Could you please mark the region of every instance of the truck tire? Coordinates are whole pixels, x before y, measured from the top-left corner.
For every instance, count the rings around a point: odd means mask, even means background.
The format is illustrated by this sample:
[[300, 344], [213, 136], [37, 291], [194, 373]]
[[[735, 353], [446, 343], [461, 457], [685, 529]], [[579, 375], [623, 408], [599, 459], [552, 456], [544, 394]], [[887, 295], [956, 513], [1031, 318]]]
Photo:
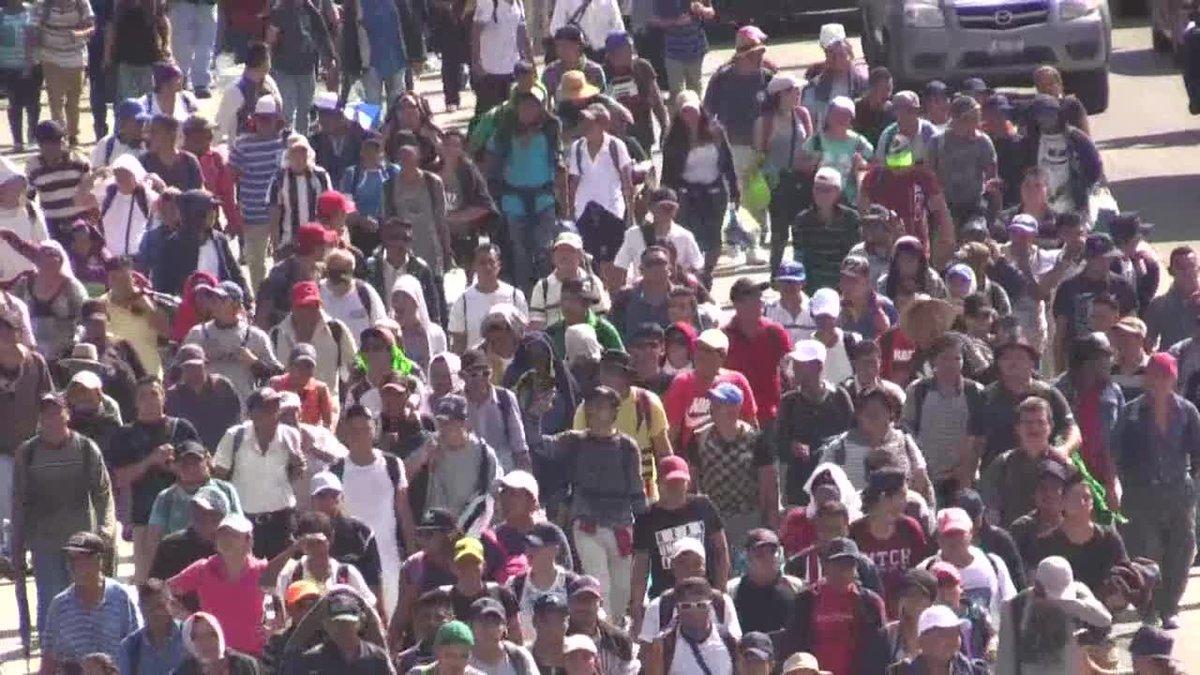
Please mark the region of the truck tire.
[[1106, 69], [1070, 73], [1066, 79], [1066, 89], [1077, 96], [1089, 115], [1101, 114], [1107, 110], [1109, 103], [1109, 76]]

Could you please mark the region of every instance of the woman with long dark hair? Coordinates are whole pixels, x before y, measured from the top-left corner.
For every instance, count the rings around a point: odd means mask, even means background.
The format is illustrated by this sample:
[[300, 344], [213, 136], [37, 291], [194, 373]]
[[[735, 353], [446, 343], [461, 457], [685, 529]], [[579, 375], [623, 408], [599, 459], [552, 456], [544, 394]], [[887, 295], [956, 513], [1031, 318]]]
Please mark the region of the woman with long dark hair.
[[773, 277], [778, 268], [788, 241], [791, 227], [796, 215], [811, 203], [811, 176], [802, 169], [801, 155], [804, 142], [813, 133], [812, 120], [809, 111], [800, 105], [801, 89], [794, 79], [785, 75], [777, 75], [768, 84], [759, 117], [755, 124], [755, 147], [764, 157], [762, 169], [772, 189], [769, 213], [771, 225], [770, 270]]
[[676, 190], [680, 197], [679, 222], [693, 233], [701, 250], [705, 254], [704, 281], [709, 281], [722, 250], [721, 233], [730, 204], [738, 205], [741, 198], [729, 142], [723, 130], [714, 124], [695, 93], [688, 90], [676, 96], [678, 110], [672, 120], [669, 131], [663, 143], [663, 184]]
[[901, 300], [922, 293], [937, 298], [946, 298], [948, 293], [945, 283], [930, 266], [928, 254], [919, 240], [912, 236], [903, 236], [896, 240], [888, 270], [879, 280], [877, 284], [878, 291], [890, 299], [898, 306], [907, 304]]
[[412, 91], [401, 94], [389, 107], [382, 130], [385, 141], [385, 151], [388, 161], [399, 163], [400, 134], [407, 131], [416, 136], [418, 143], [421, 169], [432, 170], [438, 165], [438, 148], [444, 135], [442, 129], [434, 123], [432, 111], [426, 99]]

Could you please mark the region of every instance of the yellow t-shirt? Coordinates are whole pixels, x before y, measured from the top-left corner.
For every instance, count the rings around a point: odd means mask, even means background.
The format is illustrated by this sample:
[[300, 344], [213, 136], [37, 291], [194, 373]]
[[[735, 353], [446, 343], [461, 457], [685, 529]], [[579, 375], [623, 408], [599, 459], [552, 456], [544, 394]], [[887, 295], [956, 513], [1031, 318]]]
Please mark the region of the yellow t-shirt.
[[109, 320], [109, 331], [118, 338], [128, 341], [148, 374], [161, 376], [161, 358], [158, 348], [158, 334], [148, 317], [134, 314], [126, 308], [117, 305], [109, 301], [109, 293], [100, 297], [107, 302], [107, 312]]
[[[640, 451], [641, 472], [648, 501], [652, 503], [658, 500], [656, 467], [657, 459], [651, 447], [651, 438], [665, 432], [668, 428], [666, 413], [660, 398], [653, 392], [636, 387], [631, 387], [630, 392], [622, 401], [617, 414], [616, 429], [634, 439]], [[581, 403], [576, 410], [573, 425], [576, 430], [586, 429], [584, 407]]]

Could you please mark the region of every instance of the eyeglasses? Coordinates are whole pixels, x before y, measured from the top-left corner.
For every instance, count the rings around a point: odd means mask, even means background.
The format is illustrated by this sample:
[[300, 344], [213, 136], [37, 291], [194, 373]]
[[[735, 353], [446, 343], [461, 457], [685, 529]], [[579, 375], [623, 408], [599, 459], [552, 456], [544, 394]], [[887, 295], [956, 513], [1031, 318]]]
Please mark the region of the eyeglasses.
[[491, 369], [486, 367], [478, 367], [476, 368], [472, 368], [464, 371], [464, 374], [473, 377], [486, 377], [491, 375]]
[[679, 610], [690, 610], [707, 609], [710, 605], [710, 601], [704, 600], [699, 601], [685, 602], [676, 603]]
[[645, 268], [664, 266], [668, 264], [668, 260], [664, 258], [658, 257], [650, 258], [642, 262], [642, 267]]

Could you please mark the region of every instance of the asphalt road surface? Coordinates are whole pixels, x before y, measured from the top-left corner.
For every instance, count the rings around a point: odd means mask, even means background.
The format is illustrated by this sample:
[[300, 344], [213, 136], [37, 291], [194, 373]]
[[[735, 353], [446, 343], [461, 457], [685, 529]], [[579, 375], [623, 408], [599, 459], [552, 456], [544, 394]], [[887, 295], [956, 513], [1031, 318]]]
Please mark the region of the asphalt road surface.
[[[1168, 59], [1151, 51], [1149, 28], [1142, 22], [1123, 23], [1114, 32], [1110, 108], [1105, 114], [1093, 117], [1090, 124], [1103, 157], [1109, 185], [1123, 210], [1139, 210], [1145, 219], [1158, 225], [1149, 238], [1163, 259], [1173, 246], [1200, 243], [1200, 164], [1196, 149], [1200, 142], [1200, 124], [1187, 111], [1187, 100], [1179, 73]], [[27, 672], [19, 641], [13, 589], [8, 582], [0, 584], [0, 675]], [[1200, 670], [1200, 642], [1185, 637], [1200, 634], [1200, 582], [1188, 588], [1180, 617], [1182, 626], [1176, 633], [1176, 655], [1188, 670]], [[806, 66], [820, 59], [820, 52], [812, 36], [775, 36], [768, 41], [770, 58], [786, 72], [800, 77]], [[429, 95], [435, 112], [443, 109], [439, 80], [434, 72], [422, 78], [418, 88]], [[728, 47], [711, 52], [705, 62], [705, 76], [711, 74], [732, 53]], [[733, 276], [726, 274], [717, 279], [713, 294], [720, 303], [726, 301]], [[466, 123], [467, 112], [437, 115], [439, 123], [450, 125]], [[221, 83], [230, 82], [238, 71], [222, 60]], [[7, 150], [12, 143], [6, 124], [0, 124], [0, 149]], [[1127, 637], [1138, 625], [1124, 622], [1117, 627], [1117, 635]], [[126, 576], [132, 571], [126, 547], [122, 571]], [[202, 102], [206, 113], [215, 112], [216, 100]], [[447, 283], [461, 288], [461, 279], [452, 274]], [[472, 103], [469, 91], [463, 101], [467, 110]], [[1193, 570], [1193, 577], [1200, 575], [1199, 568]], [[765, 270], [752, 272], [765, 277]]]

